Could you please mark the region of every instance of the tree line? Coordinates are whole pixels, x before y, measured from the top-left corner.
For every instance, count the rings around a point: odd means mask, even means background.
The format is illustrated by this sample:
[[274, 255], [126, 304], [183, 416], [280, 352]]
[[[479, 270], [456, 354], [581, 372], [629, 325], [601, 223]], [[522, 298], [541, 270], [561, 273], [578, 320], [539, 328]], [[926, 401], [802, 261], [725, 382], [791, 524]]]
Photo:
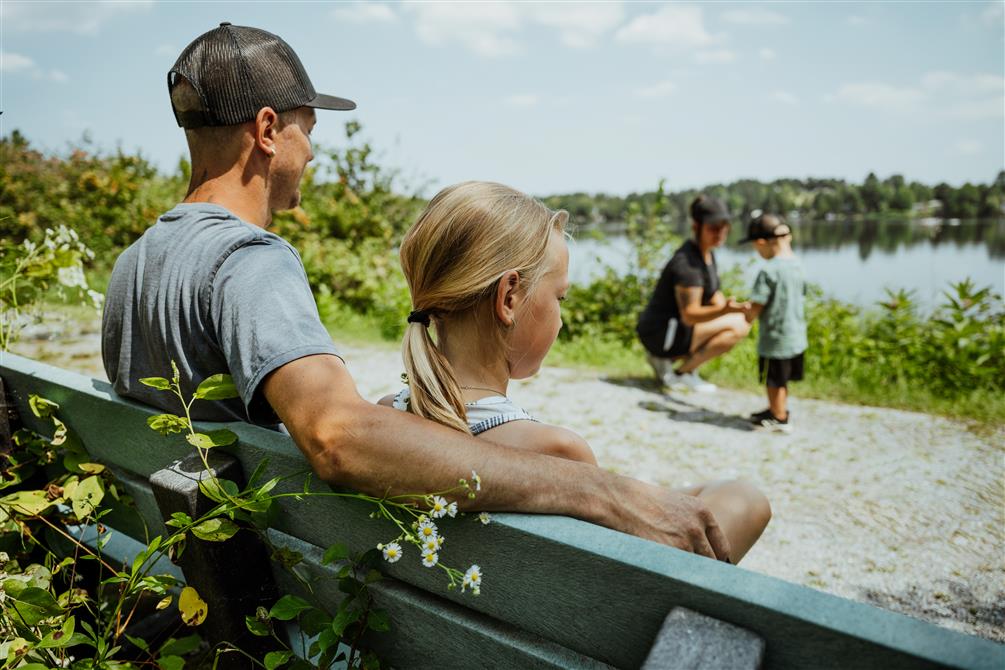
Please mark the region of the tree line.
[[664, 207], [671, 219], [687, 220], [689, 203], [700, 192], [722, 198], [736, 215], [746, 216], [755, 209], [780, 213], [792, 217], [819, 219], [869, 217], [880, 216], [985, 219], [1005, 217], [1005, 170], [1001, 170], [991, 184], [972, 184], [968, 182], [958, 187], [943, 183], [931, 186], [915, 181], [908, 182], [902, 175], [894, 174], [882, 180], [871, 171], [860, 185], [841, 179], [815, 178], [800, 179], [788, 178], [765, 182], [745, 178], [728, 184], [714, 184], [699, 190], [686, 190], [664, 193], [655, 191], [624, 196], [578, 193], [545, 196], [541, 199], [551, 207], [567, 210], [574, 219], [584, 224], [599, 225], [615, 224], [625, 221], [634, 206], [650, 212], [660, 197], [664, 198]]

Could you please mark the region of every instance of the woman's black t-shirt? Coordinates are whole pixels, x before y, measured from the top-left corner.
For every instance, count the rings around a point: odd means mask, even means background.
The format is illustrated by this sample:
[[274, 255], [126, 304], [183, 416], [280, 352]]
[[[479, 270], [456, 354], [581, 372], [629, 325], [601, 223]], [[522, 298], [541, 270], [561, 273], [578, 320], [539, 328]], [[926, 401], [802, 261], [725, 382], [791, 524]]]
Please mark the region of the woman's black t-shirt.
[[681, 321], [674, 287], [699, 287], [703, 289], [701, 305], [709, 305], [720, 285], [714, 253], [709, 264], [705, 263], [698, 245], [690, 238], [676, 251], [662, 272], [650, 301], [639, 317], [637, 331], [643, 344], [650, 353], [659, 356], [666, 356], [670, 349], [664, 347], [668, 328], [671, 320], [677, 320], [677, 334], [673, 342], [686, 342], [689, 346], [692, 330]]

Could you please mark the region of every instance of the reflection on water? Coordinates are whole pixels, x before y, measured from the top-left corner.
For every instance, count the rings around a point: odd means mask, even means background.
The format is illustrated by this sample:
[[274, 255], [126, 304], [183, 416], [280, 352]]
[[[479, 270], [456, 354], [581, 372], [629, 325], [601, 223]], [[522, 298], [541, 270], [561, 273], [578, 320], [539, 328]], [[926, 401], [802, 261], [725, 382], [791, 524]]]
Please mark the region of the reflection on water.
[[[942, 293], [950, 283], [969, 277], [981, 286], [991, 285], [998, 294], [1005, 293], [1005, 221], [883, 221], [794, 222], [794, 248], [803, 261], [809, 280], [822, 286], [827, 295], [866, 307], [884, 298], [886, 288], [905, 288], [913, 290], [920, 305], [927, 309], [942, 301]], [[606, 264], [621, 273], [630, 266], [631, 248], [623, 235], [613, 232], [602, 242], [581, 234], [571, 248], [573, 281], [583, 283], [598, 275]], [[753, 279], [761, 261], [749, 245], [736, 244], [745, 232], [735, 225], [725, 247], [715, 251], [721, 270], [740, 263], [749, 281]], [[682, 236], [691, 232], [682, 225], [678, 230]]]

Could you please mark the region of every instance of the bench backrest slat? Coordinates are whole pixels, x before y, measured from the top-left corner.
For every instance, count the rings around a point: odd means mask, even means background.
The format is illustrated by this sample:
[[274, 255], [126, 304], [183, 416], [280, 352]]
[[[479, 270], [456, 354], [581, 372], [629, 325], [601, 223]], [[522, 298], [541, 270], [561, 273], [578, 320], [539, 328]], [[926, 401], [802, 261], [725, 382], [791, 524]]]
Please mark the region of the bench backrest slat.
[[[640, 667], [668, 611], [679, 606], [746, 628], [765, 638], [765, 668], [802, 668], [811, 657], [815, 668], [845, 668], [851, 658], [857, 667], [892, 668], [940, 667], [999, 668], [1005, 664], [1005, 647], [884, 610], [696, 556], [573, 519], [540, 515], [496, 514], [493, 523], [484, 527], [471, 516], [440, 524], [447, 541], [440, 560], [463, 569], [476, 561], [485, 572], [482, 595], [477, 598], [446, 590], [442, 573], [421, 567], [413, 551], [384, 572], [439, 599], [451, 601], [562, 647], [619, 667]], [[21, 405], [35, 392], [61, 404], [60, 417], [80, 435], [94, 459], [128, 470], [141, 479], [190, 451], [181, 437], [163, 438], [148, 429], [144, 420], [154, 411], [115, 396], [107, 384], [11, 355], [0, 364], [0, 373]], [[394, 537], [393, 529], [368, 518], [369, 507], [357, 501], [334, 498], [284, 499], [275, 529], [318, 548], [339, 541], [359, 550]], [[267, 457], [267, 477], [307, 470], [306, 462], [287, 436], [250, 425], [230, 424], [241, 440], [231, 452], [240, 460], [246, 476]], [[286, 490], [298, 490], [304, 482], [291, 479]], [[313, 491], [331, 490], [315, 480]]]

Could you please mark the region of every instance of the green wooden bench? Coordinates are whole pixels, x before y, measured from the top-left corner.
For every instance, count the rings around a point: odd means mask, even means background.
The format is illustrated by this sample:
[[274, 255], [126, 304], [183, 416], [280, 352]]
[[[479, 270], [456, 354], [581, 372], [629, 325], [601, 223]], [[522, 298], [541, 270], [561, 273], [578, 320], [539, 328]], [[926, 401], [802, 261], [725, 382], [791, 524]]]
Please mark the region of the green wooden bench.
[[[387, 577], [371, 587], [377, 603], [391, 613], [391, 631], [373, 636], [372, 643], [382, 658], [396, 667], [589, 668], [749, 667], [782, 668], [1005, 668], [1005, 646], [951, 631], [918, 620], [676, 550], [568, 517], [496, 513], [487, 527], [468, 517], [443, 527], [450, 540], [443, 560], [481, 564], [486, 578], [479, 597], [446, 590], [443, 575], [408, 559], [382, 566]], [[145, 425], [151, 409], [115, 396], [109, 384], [6, 353], [0, 361], [0, 376], [16, 413], [27, 428], [44, 429], [27, 408], [28, 394], [38, 394], [60, 404], [59, 415], [79, 436], [93, 459], [111, 468], [135, 501], [137, 510], [154, 534], [163, 529], [163, 519], [184, 506], [186, 493], [172, 484], [172, 467], [192, 454], [187, 444], [157, 435]], [[371, 547], [394, 532], [368, 516], [371, 509], [356, 501], [332, 498], [283, 499], [272, 533], [274, 541], [304, 554], [306, 569], [319, 578], [316, 594], [334, 604], [341, 597], [330, 569], [321, 562], [323, 548], [337, 541], [356, 549]], [[227, 424], [240, 438], [217, 465], [250, 473], [266, 458], [269, 477], [304, 470], [306, 463], [289, 437], [246, 424]], [[131, 538], [143, 539], [143, 526], [124, 517], [110, 522], [120, 540], [105, 547], [128, 556]], [[190, 584], [221, 579], [221, 561], [209, 558], [201, 564], [182, 564]], [[239, 607], [242, 594], [204, 593], [212, 611], [227, 612]], [[282, 569], [273, 568], [271, 577], [282, 592], [297, 593], [297, 587]], [[239, 556], [250, 565], [257, 549], [244, 547]], [[224, 552], [235, 549], [229, 541], [216, 546]]]

